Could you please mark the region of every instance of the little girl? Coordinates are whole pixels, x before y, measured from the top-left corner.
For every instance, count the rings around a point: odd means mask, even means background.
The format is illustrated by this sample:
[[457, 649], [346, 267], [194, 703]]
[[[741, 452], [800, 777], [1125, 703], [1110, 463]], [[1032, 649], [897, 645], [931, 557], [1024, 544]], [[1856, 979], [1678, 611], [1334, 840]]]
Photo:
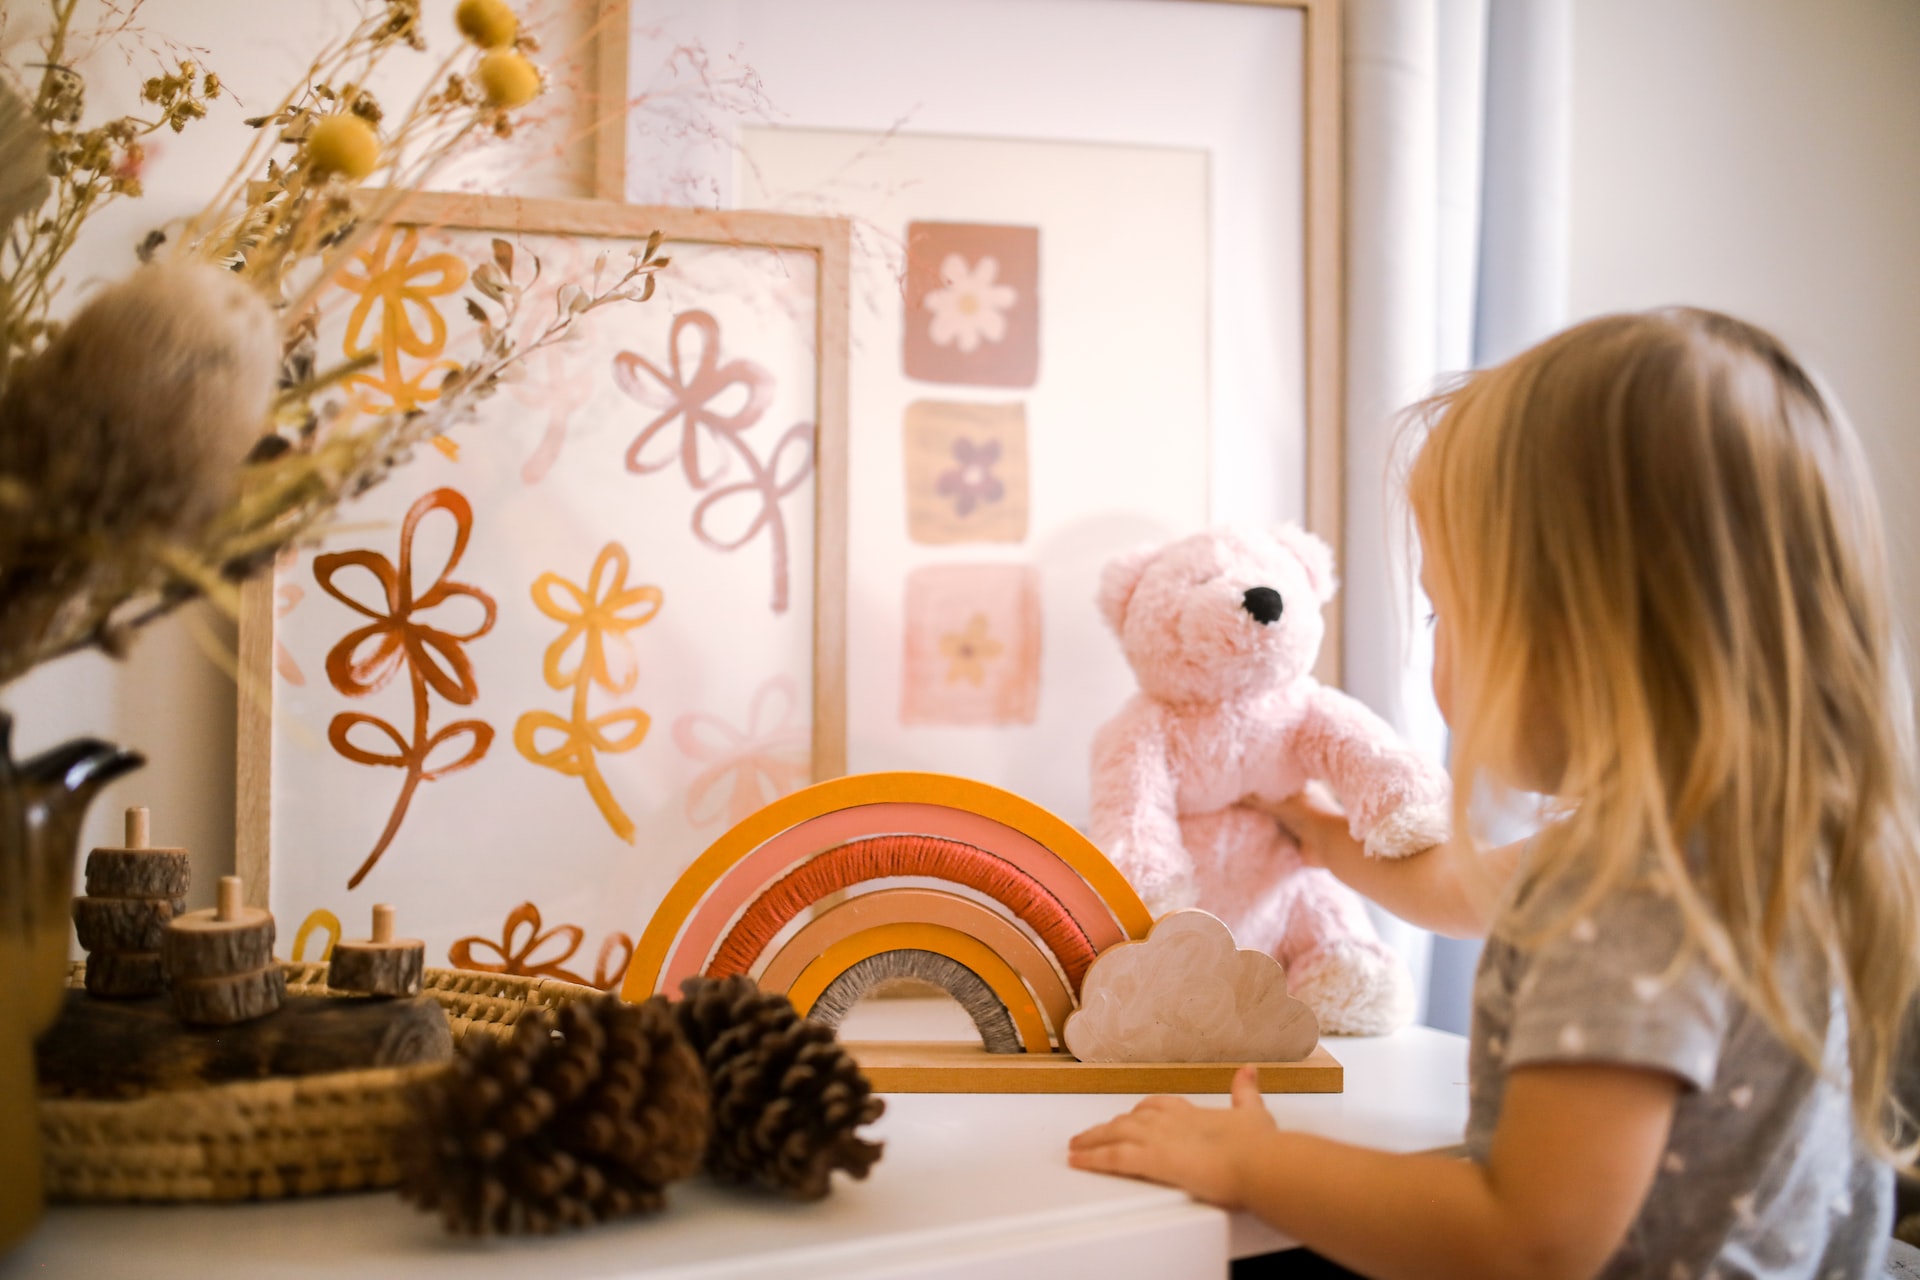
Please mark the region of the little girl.
[[1475, 983], [1466, 1159], [1373, 1152], [1277, 1129], [1245, 1069], [1226, 1111], [1158, 1097], [1073, 1139], [1074, 1166], [1171, 1183], [1215, 1204], [1252, 1211], [1338, 1265], [1374, 1277], [1861, 1277], [1881, 1274], [1897, 1133], [1888, 1079], [1904, 1011], [1920, 980], [1920, 882], [1907, 736], [1914, 708], [1896, 654], [1878, 512], [1856, 437], [1815, 383], [1774, 337], [1721, 314], [1672, 310], [1589, 321], [1435, 399], [1407, 487], [1436, 618], [1434, 691], [1451, 727], [1458, 832], [1478, 783], [1551, 795], [1556, 819], [1525, 845], [1479, 853], [1467, 838], [1397, 863], [1365, 858], [1337, 813], [1302, 797], [1281, 815], [1307, 856], [1403, 917], [1453, 935], [1489, 935]]

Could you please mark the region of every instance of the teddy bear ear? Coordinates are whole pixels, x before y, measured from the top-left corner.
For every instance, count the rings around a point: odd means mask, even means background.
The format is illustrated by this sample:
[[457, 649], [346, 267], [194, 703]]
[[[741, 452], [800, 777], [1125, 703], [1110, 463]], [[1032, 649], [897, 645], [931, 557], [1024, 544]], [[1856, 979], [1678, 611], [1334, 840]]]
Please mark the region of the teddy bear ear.
[[1108, 562], [1101, 571], [1096, 599], [1099, 610], [1111, 629], [1118, 635], [1122, 630], [1128, 605], [1156, 551], [1150, 548], [1142, 548], [1124, 553]]
[[1332, 550], [1322, 539], [1295, 524], [1290, 523], [1273, 528], [1271, 532], [1276, 541], [1299, 560], [1305, 569], [1311, 588], [1324, 600], [1332, 597], [1338, 589], [1339, 582], [1335, 570]]

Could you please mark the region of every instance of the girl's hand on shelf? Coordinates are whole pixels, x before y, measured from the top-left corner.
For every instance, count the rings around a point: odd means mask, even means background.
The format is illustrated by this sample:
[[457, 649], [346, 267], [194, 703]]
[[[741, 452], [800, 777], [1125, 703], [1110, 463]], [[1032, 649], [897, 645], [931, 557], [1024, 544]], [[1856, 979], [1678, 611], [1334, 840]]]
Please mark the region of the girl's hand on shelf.
[[1279, 1131], [1262, 1098], [1253, 1066], [1242, 1067], [1234, 1076], [1230, 1108], [1200, 1108], [1180, 1097], [1160, 1096], [1146, 1098], [1131, 1111], [1075, 1136], [1070, 1143], [1068, 1162], [1075, 1168], [1136, 1178], [1177, 1187], [1204, 1202], [1232, 1210], [1245, 1207], [1249, 1175], [1261, 1165], [1263, 1147]]

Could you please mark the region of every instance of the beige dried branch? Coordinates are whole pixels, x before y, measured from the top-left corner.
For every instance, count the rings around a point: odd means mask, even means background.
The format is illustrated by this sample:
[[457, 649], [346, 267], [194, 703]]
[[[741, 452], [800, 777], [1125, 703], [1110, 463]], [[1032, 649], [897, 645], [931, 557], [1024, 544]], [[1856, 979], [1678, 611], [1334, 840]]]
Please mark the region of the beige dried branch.
[[316, 368], [316, 297], [365, 240], [396, 219], [404, 200], [462, 145], [512, 134], [514, 113], [540, 91], [540, 74], [526, 55], [537, 48], [504, 0], [461, 0], [456, 20], [469, 42], [438, 65], [427, 89], [395, 117], [365, 88], [388, 55], [425, 49], [418, 0], [370, 0], [352, 31], [323, 50], [274, 109], [248, 122], [258, 135], [207, 205], [172, 236], [150, 235], [142, 256], [155, 262], [89, 302], [64, 330], [48, 318], [61, 289], [60, 266], [83, 225], [111, 200], [138, 196], [142, 138], [192, 125], [221, 90], [218, 76], [185, 59], [146, 81], [142, 95], [152, 114], [83, 127], [85, 81], [67, 62], [76, 0], [48, 0], [51, 25], [34, 91], [0, 79], [0, 167], [12, 160], [10, 117], [37, 123], [48, 184], [36, 207], [32, 183], [0, 183], [0, 196], [21, 189], [26, 212], [10, 220], [0, 206], [0, 664], [0, 685], [53, 658], [90, 646], [118, 655], [134, 631], [195, 598], [234, 608], [239, 582], [266, 569], [285, 548], [321, 537], [344, 505], [386, 479], [419, 445], [469, 421], [523, 359], [564, 338], [580, 316], [613, 303], [646, 300], [665, 265], [656, 235], [614, 276], [603, 255], [589, 284], [564, 283], [549, 321], [529, 327], [520, 314], [531, 280], [516, 280], [512, 250], [502, 242], [471, 274], [479, 351], [448, 373], [431, 402], [410, 412], [364, 415], [336, 392], [367, 360]]

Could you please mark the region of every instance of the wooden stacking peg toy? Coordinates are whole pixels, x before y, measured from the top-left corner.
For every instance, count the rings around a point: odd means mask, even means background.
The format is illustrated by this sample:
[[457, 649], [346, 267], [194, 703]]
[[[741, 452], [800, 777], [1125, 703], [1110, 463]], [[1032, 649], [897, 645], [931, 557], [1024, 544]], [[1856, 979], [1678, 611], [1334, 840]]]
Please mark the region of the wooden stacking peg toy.
[[425, 947], [422, 939], [394, 938], [394, 907], [379, 903], [372, 908], [372, 937], [366, 940], [338, 940], [331, 951], [327, 985], [335, 990], [364, 995], [387, 997], [414, 996], [420, 993], [424, 969]]
[[125, 812], [125, 846], [93, 848], [86, 861], [86, 895], [73, 899], [72, 914], [79, 942], [88, 953], [86, 988], [91, 995], [112, 998], [140, 997], [159, 993], [165, 984], [161, 949], [168, 924], [183, 913], [191, 873], [186, 849], [149, 847], [149, 810], [135, 806]]
[[201, 1025], [221, 1025], [247, 1021], [277, 1011], [285, 1000], [285, 978], [271, 954], [276, 931], [269, 911], [242, 906], [242, 882], [238, 876], [225, 876], [220, 879], [217, 907], [182, 915], [168, 925], [162, 952], [174, 1013], [184, 1021]]

